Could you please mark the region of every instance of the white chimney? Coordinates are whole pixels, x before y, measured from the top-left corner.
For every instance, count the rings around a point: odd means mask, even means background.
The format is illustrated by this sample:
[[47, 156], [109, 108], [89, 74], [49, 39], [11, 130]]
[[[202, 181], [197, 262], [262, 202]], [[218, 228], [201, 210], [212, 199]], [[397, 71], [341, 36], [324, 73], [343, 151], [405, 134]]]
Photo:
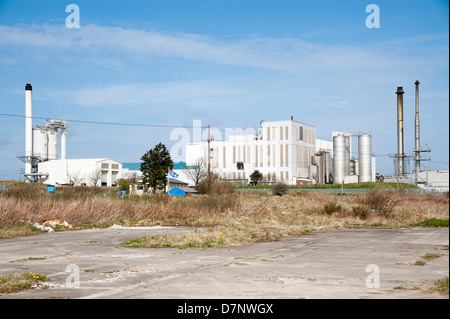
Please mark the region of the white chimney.
[[25, 120], [25, 171], [26, 181], [30, 181], [29, 176], [32, 171], [32, 165], [31, 160], [33, 153], [33, 142], [32, 119], [32, 87], [30, 84], [26, 84], [25, 89], [25, 115], [26, 119]]
[[66, 133], [65, 129], [63, 129], [61, 135], [61, 159], [64, 160], [66, 159]]

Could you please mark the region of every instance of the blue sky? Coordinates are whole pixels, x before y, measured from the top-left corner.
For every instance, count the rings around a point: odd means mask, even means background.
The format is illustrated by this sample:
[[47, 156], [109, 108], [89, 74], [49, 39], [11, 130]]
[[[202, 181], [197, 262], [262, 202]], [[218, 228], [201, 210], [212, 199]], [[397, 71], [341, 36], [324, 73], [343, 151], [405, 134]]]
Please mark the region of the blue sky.
[[[24, 85], [31, 82], [33, 88], [33, 115], [46, 118], [161, 125], [166, 127], [124, 126], [71, 122], [67, 143], [67, 158], [108, 157], [121, 162], [137, 162], [143, 154], [161, 141], [171, 148], [180, 138], [170, 139], [175, 127], [190, 127], [196, 119], [222, 130], [229, 128], [258, 128], [260, 121], [293, 119], [316, 126], [317, 137], [331, 140], [331, 131], [370, 132], [373, 139], [373, 151], [377, 157], [377, 173], [390, 174], [394, 166], [388, 155], [396, 153], [396, 87], [404, 86], [405, 122], [405, 151], [410, 154], [414, 147], [414, 81], [420, 80], [421, 144], [431, 147], [432, 169], [448, 169], [449, 139], [449, 14], [448, 1], [343, 1], [333, 0], [311, 1], [196, 0], [132, 1], [0, 1], [0, 113], [24, 115]], [[24, 151], [24, 119], [0, 115], [0, 179], [18, 179], [23, 164], [16, 158], [16, 153]], [[67, 29], [65, 7], [71, 3], [78, 4], [80, 11], [80, 29]], [[372, 3], [378, 5], [380, 12], [380, 28], [367, 29], [365, 7]], [[33, 125], [44, 124], [44, 120], [34, 119]], [[173, 154], [175, 160], [183, 159]]]

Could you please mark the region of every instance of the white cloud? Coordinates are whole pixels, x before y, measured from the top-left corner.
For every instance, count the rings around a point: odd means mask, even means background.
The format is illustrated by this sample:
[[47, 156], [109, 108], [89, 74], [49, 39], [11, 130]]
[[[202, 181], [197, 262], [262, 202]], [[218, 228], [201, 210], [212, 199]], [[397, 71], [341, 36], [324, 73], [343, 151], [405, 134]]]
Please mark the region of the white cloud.
[[[16, 47], [43, 50], [47, 53], [49, 58], [82, 57], [99, 64], [105, 58], [104, 68], [109, 65], [119, 67], [124, 63], [130, 63], [135, 57], [141, 62], [150, 57], [162, 57], [193, 60], [207, 61], [222, 65], [241, 66], [303, 74], [314, 72], [364, 72], [374, 68], [385, 71], [402, 69], [410, 62], [417, 64], [417, 60], [410, 60], [414, 55], [399, 57], [403, 52], [390, 56], [386, 54], [385, 47], [362, 47], [347, 45], [329, 45], [310, 42], [294, 38], [277, 39], [271, 38], [258, 38], [227, 41], [201, 35], [178, 33], [168, 33], [151, 30], [126, 29], [121, 27], [112, 27], [93, 25], [87, 25], [77, 29], [68, 29], [63, 26], [45, 25], [0, 26], [0, 45], [12, 50]], [[432, 64], [434, 62], [420, 59], [420, 63]], [[417, 40], [426, 42], [428, 38], [418, 38]], [[394, 42], [382, 45], [394, 47]]]

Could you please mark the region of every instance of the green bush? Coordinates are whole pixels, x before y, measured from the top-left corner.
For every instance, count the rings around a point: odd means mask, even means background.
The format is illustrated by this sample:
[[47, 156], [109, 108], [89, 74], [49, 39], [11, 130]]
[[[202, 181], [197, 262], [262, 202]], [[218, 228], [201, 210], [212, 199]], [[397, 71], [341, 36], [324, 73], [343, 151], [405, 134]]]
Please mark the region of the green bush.
[[337, 213], [342, 211], [342, 206], [338, 204], [333, 201], [331, 201], [324, 204], [323, 205], [323, 210], [325, 214], [330, 215], [334, 213]]
[[367, 207], [363, 206], [354, 206], [356, 207], [352, 207], [353, 214], [357, 217], [364, 220], [368, 218], [370, 214], [369, 210]]
[[281, 196], [287, 193], [288, 191], [288, 186], [282, 183], [277, 183], [277, 185], [276, 183], [272, 189], [272, 195]]
[[392, 212], [394, 208], [398, 205], [399, 201], [398, 195], [392, 192], [375, 191], [366, 194], [362, 201], [362, 203], [370, 208], [376, 212], [381, 214], [386, 215]]

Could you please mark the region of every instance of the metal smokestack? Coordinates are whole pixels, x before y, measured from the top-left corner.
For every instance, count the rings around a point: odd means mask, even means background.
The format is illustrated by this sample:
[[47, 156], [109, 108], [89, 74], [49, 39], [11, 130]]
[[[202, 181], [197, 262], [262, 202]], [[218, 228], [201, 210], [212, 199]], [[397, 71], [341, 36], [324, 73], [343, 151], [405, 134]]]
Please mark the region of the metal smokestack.
[[31, 181], [29, 177], [32, 172], [32, 167], [33, 143], [32, 117], [32, 87], [30, 84], [26, 84], [25, 89], [25, 177], [26, 177], [25, 181]]
[[397, 87], [397, 118], [398, 136], [397, 134], [398, 140], [398, 153], [397, 151], [398, 160], [397, 158], [398, 163], [397, 168], [399, 177], [404, 175], [404, 134], [403, 111], [403, 93], [404, 95], [403, 87]]
[[415, 168], [416, 184], [417, 182], [418, 174], [420, 171], [420, 131], [419, 110], [419, 86], [420, 82], [418, 80], [414, 83], [415, 85]]

